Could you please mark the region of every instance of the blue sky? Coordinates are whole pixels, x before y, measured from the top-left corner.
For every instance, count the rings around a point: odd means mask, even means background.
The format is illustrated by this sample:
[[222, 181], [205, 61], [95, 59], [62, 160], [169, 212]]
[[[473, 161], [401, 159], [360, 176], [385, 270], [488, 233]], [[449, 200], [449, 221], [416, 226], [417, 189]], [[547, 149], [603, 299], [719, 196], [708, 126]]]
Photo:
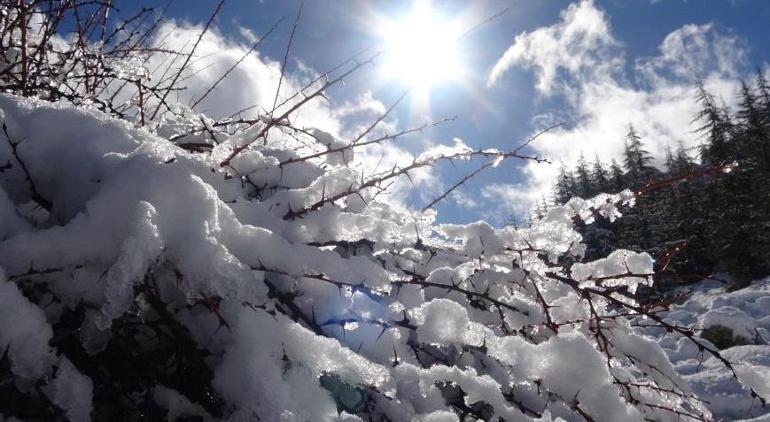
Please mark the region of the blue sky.
[[[465, 72], [462, 80], [439, 83], [430, 90], [428, 109], [407, 102], [399, 108], [392, 125], [404, 128], [433, 119], [457, 115], [458, 119], [407, 141], [402, 147], [414, 152], [432, 143], [450, 143], [457, 136], [469, 145], [510, 149], [542, 127], [554, 122], [565, 122], [565, 126], [536, 141], [531, 152], [551, 158], [554, 163], [535, 166], [514, 160], [482, 173], [438, 207], [440, 221], [466, 222], [484, 218], [498, 225], [514, 214], [522, 215], [544, 194], [560, 162], [571, 163], [582, 153], [591, 161], [596, 156], [605, 162], [618, 156], [628, 122], [638, 126], [658, 159], [667, 145], [695, 146], [698, 140], [688, 127], [693, 114], [692, 83], [697, 76], [705, 79], [709, 87], [729, 105], [734, 104], [737, 79], [750, 76], [758, 66], [766, 70], [770, 59], [765, 42], [770, 39], [770, 2], [764, 0], [702, 1], [663, 0], [527, 1], [482, 0], [473, 2], [433, 0], [431, 8], [445, 17], [459, 17], [467, 28], [506, 8], [507, 12], [462, 39], [457, 49]], [[305, 66], [322, 72], [361, 49], [383, 43], [377, 17], [396, 19], [411, 10], [412, 1], [306, 0], [291, 52], [288, 72], [302, 73]], [[242, 40], [243, 28], [261, 35], [282, 16], [287, 20], [261, 45], [260, 53], [272, 60], [281, 61], [299, 0], [228, 0], [215, 25], [224, 36]], [[332, 104], [339, 105], [365, 97], [388, 105], [404, 90], [404, 81], [386, 78], [376, 66], [360, 73], [330, 93]], [[440, 166], [406, 201], [413, 206], [420, 206], [482, 162]], [[216, 1], [176, 1], [166, 13], [177, 20], [198, 23], [206, 20]]]

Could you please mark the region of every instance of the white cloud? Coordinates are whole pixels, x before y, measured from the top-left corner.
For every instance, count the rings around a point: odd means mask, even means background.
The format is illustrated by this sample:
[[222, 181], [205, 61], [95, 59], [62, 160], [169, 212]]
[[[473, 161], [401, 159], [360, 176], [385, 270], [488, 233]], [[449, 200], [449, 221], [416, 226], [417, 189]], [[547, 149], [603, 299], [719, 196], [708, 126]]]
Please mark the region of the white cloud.
[[246, 41], [250, 43], [254, 43], [258, 41], [259, 37], [251, 30], [250, 29], [240, 25], [236, 24], [235, 25], [239, 33]]
[[697, 25], [693, 24], [688, 24], [672, 32], [666, 36], [659, 48], [660, 56], [636, 60], [636, 68], [641, 78], [652, 84], [666, 83], [670, 79], [691, 81], [693, 76], [701, 76], [705, 77], [712, 73], [716, 73], [723, 77], [739, 77], [738, 65], [745, 63], [747, 56], [747, 48], [744, 41], [729, 31], [717, 29], [714, 24]]
[[[631, 122], [644, 138], [647, 148], [661, 164], [668, 145], [674, 147], [681, 141], [686, 148], [697, 145], [700, 141], [691, 122], [698, 109], [695, 99], [694, 81], [699, 77], [703, 79], [708, 90], [725, 101], [728, 106], [734, 105], [739, 85], [737, 78], [745, 65], [747, 50], [745, 42], [730, 32], [713, 25], [686, 25], [667, 35], [659, 47], [659, 55], [637, 59], [633, 66], [627, 67], [621, 43], [612, 36], [606, 15], [590, 1], [586, 0], [568, 7], [561, 15], [561, 22], [517, 37], [513, 45], [500, 59], [488, 79], [492, 84], [515, 66], [535, 69], [536, 86], [542, 95], [563, 94], [570, 118], [566, 127], [554, 130], [540, 137], [532, 146], [538, 155], [550, 157], [554, 163], [563, 162], [572, 167], [582, 152], [587, 157], [599, 156], [605, 162], [621, 158], [624, 137]], [[559, 166], [529, 164], [523, 169], [527, 179], [524, 193], [518, 195], [533, 204], [544, 195], [549, 195]], [[558, 116], [538, 115], [533, 121], [536, 130], [543, 121], [557, 120], [565, 113], [561, 109]]]
[[[196, 108], [196, 111], [203, 112], [214, 118], [221, 118], [248, 107], [256, 105], [250, 114], [269, 111], [272, 107], [280, 75], [280, 63], [266, 58], [257, 51], [247, 56]], [[186, 89], [174, 93], [172, 100], [190, 105], [203, 96], [207, 89], [212, 85], [235, 63], [246, 53], [248, 46], [225, 37], [214, 30], [209, 30], [195, 49], [195, 55], [184, 72], [182, 84]], [[189, 52], [200, 33], [202, 27], [169, 22], [160, 27], [153, 42], [153, 47]], [[320, 101], [313, 101], [304, 106], [300, 115], [301, 121], [294, 123], [320, 128], [328, 132], [338, 134], [340, 127], [328, 105]], [[281, 98], [294, 94], [303, 84], [299, 79], [302, 75], [287, 75], [281, 85]], [[168, 65], [163, 55], [154, 55], [148, 65], [150, 69], [166, 69]], [[170, 65], [170, 69], [176, 69], [182, 65], [185, 55], [178, 55]], [[155, 80], [163, 77], [159, 70], [153, 74]], [[167, 72], [164, 78], [168, 78], [174, 72]]]
[[534, 69], [537, 75], [537, 90], [549, 96], [555, 89], [562, 91], [570, 87], [561, 76], [566, 73], [573, 79], [607, 77], [622, 64], [622, 53], [616, 40], [611, 36], [609, 24], [603, 12], [595, 7], [592, 1], [587, 0], [577, 4], [573, 4], [561, 13], [561, 22], [551, 26], [538, 29], [530, 33], [524, 32], [516, 37], [514, 43], [503, 55], [494, 66], [487, 80], [487, 85], [492, 86], [513, 66], [521, 66]]
[[469, 195], [466, 193], [459, 190], [455, 190], [450, 196], [451, 200], [458, 204], [461, 207], [465, 209], [475, 209], [479, 207], [480, 203], [474, 197]]

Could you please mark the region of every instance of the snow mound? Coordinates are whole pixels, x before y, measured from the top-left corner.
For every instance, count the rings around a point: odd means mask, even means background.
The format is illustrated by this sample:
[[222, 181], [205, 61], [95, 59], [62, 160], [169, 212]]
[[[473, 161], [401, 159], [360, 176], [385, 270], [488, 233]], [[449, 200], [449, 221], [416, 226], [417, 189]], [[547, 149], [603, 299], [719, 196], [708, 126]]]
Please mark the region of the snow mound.
[[[710, 281], [706, 281], [692, 287], [692, 294], [686, 302], [672, 307], [665, 319], [676, 325], [692, 327], [701, 337], [709, 337], [707, 329], [717, 327], [726, 328], [727, 336], [732, 335], [734, 340], [724, 349], [720, 351], [721, 355], [734, 366], [736, 376], [717, 358], [706, 354], [690, 341], [675, 333], [667, 333], [659, 328], [643, 330], [655, 336], [680, 374], [698, 396], [707, 402], [714, 416], [726, 419], [767, 418], [770, 409], [762, 406], [745, 386], [750, 386], [757, 394], [767, 400], [770, 396], [770, 305], [770, 277], [755, 282], [748, 287], [734, 291], [727, 291], [723, 285]], [[700, 340], [713, 346], [706, 338]]]
[[[709, 419], [709, 410], [693, 396], [657, 344], [638, 334], [620, 314], [636, 307], [632, 293], [638, 284], [649, 284], [653, 260], [647, 255], [620, 251], [598, 261], [566, 266], [562, 263], [579, 261], [585, 248], [572, 224], [578, 220], [589, 222], [597, 213], [615, 219], [620, 204], [634, 201], [630, 192], [570, 202], [527, 229], [496, 229], [483, 222], [460, 226], [434, 224], [432, 212], [399, 212], [376, 200], [382, 186], [365, 178], [349, 164], [356, 157], [328, 133], [311, 131], [318, 144], [303, 146], [277, 128], [267, 143], [257, 142], [222, 168], [220, 160], [261, 130], [264, 121], [236, 134], [217, 133], [219, 143], [210, 152], [192, 153], [140, 127], [68, 106], [1, 95], [0, 100], [4, 130], [0, 137], [0, 161], [10, 164], [0, 175], [0, 269], [0, 345], [8, 350], [14, 380], [22, 390], [36, 381], [47, 386], [51, 399], [71, 420], [86, 420], [103, 405], [90, 397], [104, 386], [105, 355], [121, 353], [130, 344], [126, 359], [143, 355], [153, 377], [137, 378], [123, 400], [155, 404], [166, 417], [191, 416], [246, 420], [456, 420], [461, 413], [480, 419], [529, 420], [583, 417], [612, 420], [678, 420], [681, 415]], [[459, 141], [452, 147], [435, 147], [426, 153], [431, 160], [468, 151]], [[194, 382], [179, 382], [175, 372], [197, 363]], [[762, 371], [742, 376], [762, 395]]]

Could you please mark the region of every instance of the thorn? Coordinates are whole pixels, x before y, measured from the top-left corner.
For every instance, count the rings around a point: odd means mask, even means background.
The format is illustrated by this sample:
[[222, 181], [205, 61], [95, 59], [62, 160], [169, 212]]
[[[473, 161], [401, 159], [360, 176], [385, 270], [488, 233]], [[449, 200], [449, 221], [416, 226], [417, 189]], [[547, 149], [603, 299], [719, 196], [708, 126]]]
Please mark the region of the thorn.
[[377, 338], [376, 341], [379, 342], [379, 341], [384, 334], [388, 327], [384, 325]]
[[411, 183], [413, 187], [416, 187], [416, 185], [414, 181], [410, 175], [409, 175], [408, 171], [405, 171], [404, 173]]

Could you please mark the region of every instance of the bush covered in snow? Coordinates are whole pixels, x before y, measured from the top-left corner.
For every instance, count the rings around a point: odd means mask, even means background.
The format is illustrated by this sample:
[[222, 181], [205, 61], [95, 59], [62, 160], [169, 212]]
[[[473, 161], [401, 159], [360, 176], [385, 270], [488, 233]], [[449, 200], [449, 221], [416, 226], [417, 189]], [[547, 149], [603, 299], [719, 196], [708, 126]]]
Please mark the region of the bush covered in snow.
[[[652, 283], [653, 259], [648, 255], [621, 250], [589, 263], [581, 259], [585, 247], [573, 224], [591, 223], [597, 215], [617, 218], [619, 205], [634, 202], [633, 192], [571, 200], [526, 229], [494, 228], [483, 221], [467, 225], [436, 224], [434, 211], [404, 211], [380, 200], [391, 182], [442, 160], [528, 158], [519, 151], [474, 150], [461, 143], [436, 147], [385, 170], [362, 169], [359, 156], [366, 147], [393, 140], [410, 130], [377, 137], [372, 130], [380, 118], [349, 142], [321, 129], [298, 127], [294, 112], [313, 105], [327, 89], [368, 62], [349, 61], [334, 74], [312, 79], [298, 95], [288, 95], [268, 114], [216, 119], [197, 113], [168, 96], [191, 71], [186, 60], [208, 37], [194, 35], [190, 54], [175, 55], [160, 82], [140, 71], [144, 65], [114, 52], [154, 43], [157, 24], [133, 36], [119, 26], [114, 40], [69, 39], [47, 25], [57, 14], [40, 4], [4, 8], [2, 42], [6, 63], [0, 80], [13, 94], [0, 95], [0, 279], [0, 411], [7, 417], [80, 420], [199, 418], [237, 420], [549, 420], [555, 418], [616, 421], [710, 419], [712, 413], [674, 369], [663, 349], [631, 324], [639, 320], [677, 334], [719, 362], [760, 401], [769, 397], [754, 375], [734, 368], [711, 344], [695, 338], [689, 328], [664, 321], [657, 305], [641, 305], [633, 299], [638, 286]], [[97, 29], [110, 6], [86, 1]], [[145, 61], [167, 53], [154, 44]], [[73, 73], [54, 71], [72, 64]]]

